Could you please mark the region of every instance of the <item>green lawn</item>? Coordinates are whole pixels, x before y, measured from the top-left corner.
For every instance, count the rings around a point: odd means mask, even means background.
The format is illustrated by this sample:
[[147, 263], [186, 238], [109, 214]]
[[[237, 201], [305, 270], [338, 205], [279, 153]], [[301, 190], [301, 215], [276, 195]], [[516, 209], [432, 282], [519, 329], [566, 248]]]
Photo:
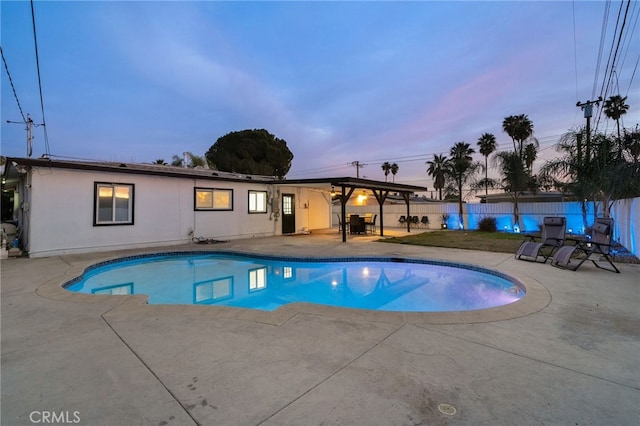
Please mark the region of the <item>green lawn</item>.
[[[392, 243], [452, 248], [478, 250], [490, 252], [509, 253], [515, 254], [521, 243], [528, 239], [525, 235], [499, 232], [492, 232], [444, 230], [445, 231], [433, 231], [402, 237], [395, 237], [378, 240]], [[640, 260], [626, 249], [618, 244], [614, 244], [614, 262], [640, 264]], [[540, 234], [532, 234], [539, 238]]]
[[520, 245], [525, 239], [524, 235], [518, 234], [495, 232], [465, 231], [444, 230], [446, 231], [432, 231], [409, 236], [388, 238], [380, 241], [393, 243], [443, 247], [451, 248], [470, 249], [492, 252], [511, 253], [515, 253]]

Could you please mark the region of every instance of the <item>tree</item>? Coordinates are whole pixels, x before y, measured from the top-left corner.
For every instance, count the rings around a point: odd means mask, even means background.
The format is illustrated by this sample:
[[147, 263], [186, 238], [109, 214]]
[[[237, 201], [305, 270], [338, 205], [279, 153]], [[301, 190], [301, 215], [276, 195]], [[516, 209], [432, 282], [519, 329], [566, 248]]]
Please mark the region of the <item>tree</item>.
[[381, 167], [384, 173], [385, 177], [385, 182], [387, 182], [387, 178], [391, 170], [391, 164], [388, 162], [384, 162]]
[[489, 184], [488, 175], [488, 156], [492, 154], [497, 148], [496, 138], [493, 134], [489, 133], [485, 133], [477, 140], [477, 145], [479, 146], [479, 150], [480, 154], [484, 156], [485, 160], [485, 177], [484, 181], [485, 191], [485, 198], [488, 194], [488, 188]]
[[[199, 156], [190, 152], [184, 152], [183, 156], [173, 155], [171, 165], [177, 167], [195, 168], [199, 166], [204, 168], [206, 165], [206, 161], [203, 156]], [[156, 164], [163, 164], [158, 162], [165, 160], [156, 160]], [[189, 160], [185, 163], [186, 158]]]
[[205, 167], [207, 164], [206, 160], [203, 156], [199, 156], [194, 154], [190, 152], [185, 153], [189, 156], [190, 160], [190, 162], [189, 167], [193, 168], [198, 167]]
[[427, 174], [432, 177], [434, 183], [434, 187], [439, 193], [439, 200], [442, 201], [442, 191], [445, 187], [446, 183], [447, 172], [449, 161], [445, 155], [440, 155], [434, 154], [434, 159], [425, 163], [429, 166], [427, 170]]
[[640, 167], [637, 161], [627, 161], [625, 156], [634, 157], [625, 144], [623, 154], [620, 158], [617, 154], [616, 142], [612, 138], [598, 132], [593, 136], [592, 155], [588, 162], [581, 152], [582, 148], [580, 142], [584, 131], [565, 133], [556, 146], [556, 150], [562, 154], [560, 157], [547, 161], [541, 169], [541, 173], [555, 177], [559, 186], [581, 201], [588, 200], [598, 201], [602, 206], [604, 216], [608, 217], [613, 203], [619, 199], [640, 196]]
[[167, 164], [164, 159], [157, 159], [151, 164], [162, 165], [167, 165]]
[[625, 130], [625, 134], [623, 140], [623, 146], [629, 153], [634, 163], [638, 163], [640, 160], [640, 128], [637, 124], [635, 129], [630, 131]]
[[532, 138], [534, 142], [527, 143], [524, 149], [523, 158], [524, 163], [529, 174], [532, 175], [533, 168], [533, 164], [537, 158], [537, 154], [539, 146], [538, 139]]
[[395, 182], [395, 176], [398, 172], [399, 171], [399, 167], [397, 163], [393, 163], [392, 165], [391, 163], [390, 170], [391, 171], [393, 178], [393, 182]]
[[627, 113], [629, 106], [625, 102], [628, 97], [622, 97], [618, 94], [619, 95], [613, 95], [608, 99], [604, 103], [604, 112], [607, 117], [616, 121], [617, 128], [618, 144], [618, 155], [620, 156], [622, 152], [622, 142], [620, 128], [620, 119], [623, 115]]
[[277, 138], [265, 129], [256, 129], [231, 132], [219, 138], [205, 154], [206, 160], [211, 168], [223, 171], [247, 174], [274, 176], [282, 180], [288, 172], [294, 156], [288, 148], [285, 140]]
[[468, 143], [462, 142], [458, 142], [451, 148], [450, 153], [451, 158], [447, 171], [448, 175], [454, 180], [456, 187], [458, 199], [459, 213], [459, 222], [462, 228], [463, 224], [463, 187], [475, 173], [479, 165], [478, 163], [474, 163], [471, 156], [475, 151]]
[[514, 150], [522, 161], [524, 154], [524, 142], [533, 135], [533, 124], [526, 114], [523, 114], [515, 116], [508, 116], [503, 121], [503, 131], [509, 135], [513, 142]]
[[535, 181], [527, 171], [524, 163], [517, 152], [503, 151], [498, 153], [494, 156], [494, 160], [497, 164], [502, 176], [502, 184], [505, 191], [510, 193], [514, 204], [514, 228], [519, 225], [519, 216], [518, 201], [522, 192], [526, 190], [535, 190]]

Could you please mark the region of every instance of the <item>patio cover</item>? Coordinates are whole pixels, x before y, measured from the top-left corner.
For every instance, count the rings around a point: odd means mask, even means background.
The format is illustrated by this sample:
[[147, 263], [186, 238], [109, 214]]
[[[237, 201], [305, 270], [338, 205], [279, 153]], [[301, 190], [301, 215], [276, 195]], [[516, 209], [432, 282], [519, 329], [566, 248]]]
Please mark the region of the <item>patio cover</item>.
[[[379, 227], [381, 236], [384, 236], [383, 209], [383, 205], [389, 193], [400, 193], [406, 203], [407, 211], [407, 217], [410, 217], [410, 196], [417, 191], [427, 191], [426, 187], [377, 181], [365, 179], [348, 177], [338, 177], [336, 178], [320, 178], [285, 180], [274, 182], [279, 185], [293, 184], [314, 187], [331, 192], [335, 191], [335, 196], [340, 200], [341, 206], [341, 219], [343, 224], [346, 224], [346, 204], [355, 190], [360, 189], [372, 191], [379, 205], [379, 212], [380, 222]], [[346, 226], [342, 226], [342, 241], [347, 242]], [[407, 231], [410, 232], [410, 222], [407, 220]]]

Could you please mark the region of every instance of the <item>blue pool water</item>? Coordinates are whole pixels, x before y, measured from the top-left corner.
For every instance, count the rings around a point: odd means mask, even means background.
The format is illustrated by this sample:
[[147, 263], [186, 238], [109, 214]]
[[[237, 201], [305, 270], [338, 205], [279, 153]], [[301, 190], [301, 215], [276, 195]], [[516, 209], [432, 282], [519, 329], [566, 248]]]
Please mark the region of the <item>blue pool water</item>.
[[525, 289], [513, 279], [496, 272], [473, 266], [421, 260], [386, 258], [361, 258], [301, 259], [226, 253], [172, 253], [141, 256], [110, 261], [87, 268], [83, 275], [65, 284], [66, 290], [94, 294], [148, 294], [150, 304], [196, 304], [233, 306], [271, 311], [288, 303], [305, 302], [343, 307], [391, 311], [437, 312], [474, 310], [506, 305], [524, 297]]

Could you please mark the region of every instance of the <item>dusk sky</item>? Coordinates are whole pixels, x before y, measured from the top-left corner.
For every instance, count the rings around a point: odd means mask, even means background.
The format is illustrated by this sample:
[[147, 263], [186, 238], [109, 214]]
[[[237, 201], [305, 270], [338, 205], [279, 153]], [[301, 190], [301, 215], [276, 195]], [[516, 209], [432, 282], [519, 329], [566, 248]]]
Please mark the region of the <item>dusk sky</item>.
[[[612, 46], [620, 2], [610, 2], [599, 69], [597, 69], [606, 3], [598, 1], [526, 2], [188, 2], [141, 1], [117, 2], [75, 2], [39, 1], [34, 3], [42, 86], [49, 150], [51, 157], [149, 163], [188, 151], [202, 156], [218, 138], [232, 131], [263, 128], [285, 140], [295, 157], [288, 178], [304, 178], [357, 175], [351, 161], [366, 163], [359, 176], [384, 181], [381, 165], [386, 160], [400, 165], [395, 182], [432, 187], [425, 171], [433, 154], [447, 154], [455, 143], [463, 140], [477, 149], [477, 139], [485, 132], [494, 133], [501, 149], [511, 149], [511, 140], [501, 129], [505, 116], [528, 114], [541, 145], [538, 165], [557, 154], [552, 147], [563, 133], [586, 122], [575, 102], [595, 99], [602, 91], [605, 68]], [[1, 1], [1, 46], [24, 114], [30, 113], [36, 123], [42, 122], [30, 5], [29, 1]], [[624, 126], [631, 127], [640, 122], [640, 31], [638, 2], [633, 1], [629, 10], [612, 87], [607, 94], [628, 96], [629, 111], [623, 118]], [[25, 126], [5, 122], [23, 120], [3, 65], [1, 151], [4, 156], [26, 156]], [[46, 153], [43, 129], [35, 128], [34, 158]], [[602, 115], [597, 129], [611, 132], [616, 125]]]

